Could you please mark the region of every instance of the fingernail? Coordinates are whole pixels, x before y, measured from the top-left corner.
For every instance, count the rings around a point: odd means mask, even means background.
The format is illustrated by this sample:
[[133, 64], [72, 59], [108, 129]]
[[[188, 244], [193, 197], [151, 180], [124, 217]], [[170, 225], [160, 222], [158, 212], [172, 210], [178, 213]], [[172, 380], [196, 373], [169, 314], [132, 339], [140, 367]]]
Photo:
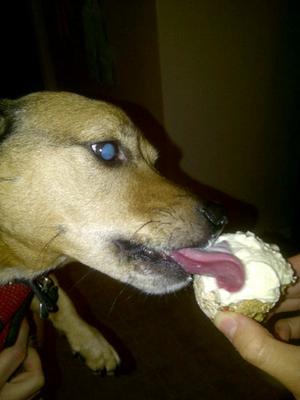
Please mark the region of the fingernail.
[[218, 328], [231, 342], [233, 338], [237, 329], [237, 322], [235, 317], [228, 313], [223, 312], [219, 312], [216, 316], [214, 320], [214, 322], [217, 328]]

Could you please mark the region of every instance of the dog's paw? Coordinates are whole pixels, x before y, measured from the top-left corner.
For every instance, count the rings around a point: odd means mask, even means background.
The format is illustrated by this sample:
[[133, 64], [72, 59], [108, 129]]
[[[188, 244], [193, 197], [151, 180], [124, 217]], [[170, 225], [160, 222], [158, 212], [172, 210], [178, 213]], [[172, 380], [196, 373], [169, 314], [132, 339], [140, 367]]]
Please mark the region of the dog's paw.
[[98, 330], [86, 324], [84, 330], [81, 326], [81, 332], [76, 335], [70, 335], [68, 339], [74, 354], [80, 357], [91, 370], [98, 374], [105, 373], [108, 375], [113, 375], [115, 370], [120, 363], [120, 359], [117, 353], [114, 349], [101, 334]]

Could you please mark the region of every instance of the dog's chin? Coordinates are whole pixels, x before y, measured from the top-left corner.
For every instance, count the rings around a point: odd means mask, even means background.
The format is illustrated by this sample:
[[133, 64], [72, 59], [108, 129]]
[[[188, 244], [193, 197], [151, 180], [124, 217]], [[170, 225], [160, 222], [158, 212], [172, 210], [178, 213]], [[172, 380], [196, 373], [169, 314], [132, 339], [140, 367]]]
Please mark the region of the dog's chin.
[[192, 277], [187, 273], [170, 257], [166, 251], [158, 251], [142, 245], [125, 240], [117, 240], [114, 242], [118, 255], [122, 261], [130, 264], [132, 273], [130, 275], [128, 283], [145, 292], [151, 294], [164, 294], [176, 291], [185, 287], [192, 281]]

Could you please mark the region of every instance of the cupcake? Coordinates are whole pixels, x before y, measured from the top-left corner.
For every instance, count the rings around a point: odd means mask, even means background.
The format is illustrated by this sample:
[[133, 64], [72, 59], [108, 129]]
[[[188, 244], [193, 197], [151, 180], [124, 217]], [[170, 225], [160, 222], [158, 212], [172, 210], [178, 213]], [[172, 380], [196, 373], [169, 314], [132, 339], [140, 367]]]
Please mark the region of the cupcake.
[[278, 302], [288, 287], [295, 282], [296, 278], [291, 265], [285, 260], [277, 246], [268, 244], [250, 232], [238, 232], [233, 234], [223, 234], [212, 245], [205, 249], [186, 249], [178, 250], [173, 258], [188, 272], [194, 275], [193, 284], [196, 299], [201, 309], [209, 318], [213, 319], [218, 311], [232, 311], [240, 313], [259, 321], [263, 321], [269, 312]]

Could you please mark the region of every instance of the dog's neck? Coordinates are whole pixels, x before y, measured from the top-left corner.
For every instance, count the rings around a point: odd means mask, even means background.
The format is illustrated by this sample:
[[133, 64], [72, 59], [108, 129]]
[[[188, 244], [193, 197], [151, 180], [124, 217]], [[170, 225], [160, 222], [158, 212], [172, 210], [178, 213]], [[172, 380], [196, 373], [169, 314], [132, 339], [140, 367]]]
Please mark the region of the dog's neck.
[[32, 279], [43, 273], [53, 269], [68, 262], [67, 256], [63, 256], [54, 253], [50, 254], [44, 254], [40, 251], [35, 251], [27, 247], [23, 244], [13, 239], [0, 237], [0, 283], [6, 283], [15, 279]]

